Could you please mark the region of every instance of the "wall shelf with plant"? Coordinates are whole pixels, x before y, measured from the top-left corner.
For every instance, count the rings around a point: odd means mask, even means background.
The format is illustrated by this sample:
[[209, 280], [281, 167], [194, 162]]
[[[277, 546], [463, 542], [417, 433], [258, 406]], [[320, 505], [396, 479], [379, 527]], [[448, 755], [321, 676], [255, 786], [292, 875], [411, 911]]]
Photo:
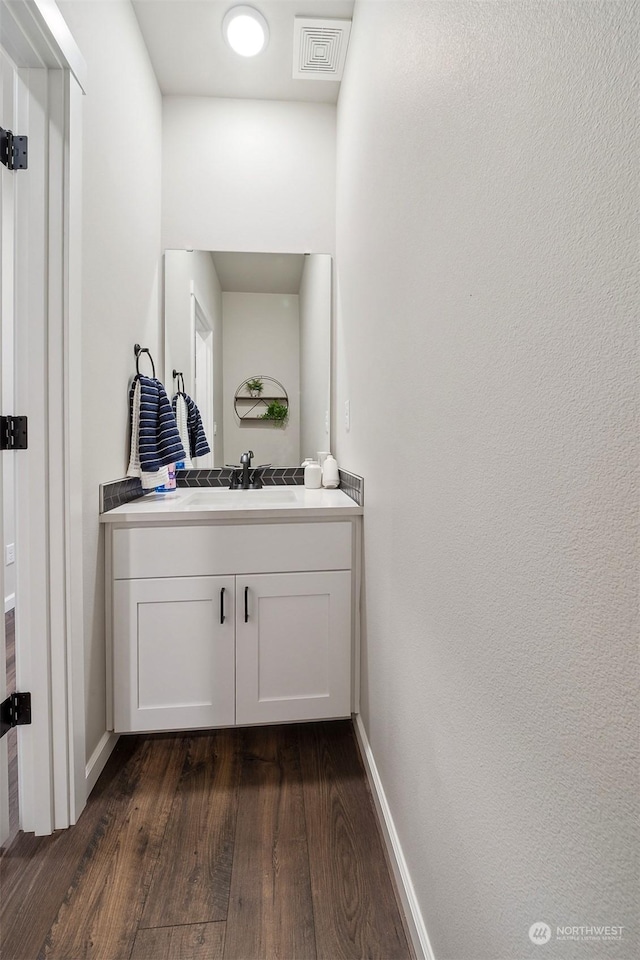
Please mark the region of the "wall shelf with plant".
[[288, 418], [289, 412], [289, 401], [287, 392], [282, 383], [274, 378], [265, 376], [246, 378], [236, 390], [234, 396], [234, 408], [237, 418], [241, 423], [247, 421], [254, 423], [258, 421], [272, 423], [278, 426], [284, 426]]

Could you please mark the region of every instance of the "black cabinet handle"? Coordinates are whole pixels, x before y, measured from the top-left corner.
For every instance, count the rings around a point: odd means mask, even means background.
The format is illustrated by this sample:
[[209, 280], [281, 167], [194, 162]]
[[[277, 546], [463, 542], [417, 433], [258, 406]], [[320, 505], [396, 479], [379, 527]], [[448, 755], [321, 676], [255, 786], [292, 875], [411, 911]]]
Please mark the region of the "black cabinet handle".
[[244, 622], [247, 623], [249, 619], [248, 602], [248, 595], [249, 589], [246, 585], [244, 592]]
[[224, 599], [225, 589], [223, 586], [220, 591], [220, 624], [224, 624], [225, 620], [224, 607]]

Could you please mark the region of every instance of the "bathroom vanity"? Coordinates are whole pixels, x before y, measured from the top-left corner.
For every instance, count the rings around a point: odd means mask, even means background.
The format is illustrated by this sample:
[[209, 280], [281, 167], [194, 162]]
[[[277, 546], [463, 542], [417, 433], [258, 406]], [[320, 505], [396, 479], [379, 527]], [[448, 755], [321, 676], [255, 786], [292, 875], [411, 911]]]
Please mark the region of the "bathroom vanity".
[[108, 725], [115, 732], [157, 731], [345, 717], [358, 708], [355, 691], [362, 508], [340, 490], [308, 490], [300, 486], [280, 486], [262, 490], [180, 489], [171, 494], [149, 495], [100, 515], [106, 533]]

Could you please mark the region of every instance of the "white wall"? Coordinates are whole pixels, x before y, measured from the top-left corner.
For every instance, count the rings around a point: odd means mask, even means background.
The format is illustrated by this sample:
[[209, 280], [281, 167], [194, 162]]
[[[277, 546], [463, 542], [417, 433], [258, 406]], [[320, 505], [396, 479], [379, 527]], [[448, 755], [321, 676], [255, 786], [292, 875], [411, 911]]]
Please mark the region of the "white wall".
[[330, 397], [332, 280], [332, 261], [329, 255], [306, 256], [299, 293], [300, 325], [300, 458], [315, 457], [318, 452], [330, 449], [328, 432]]
[[[276, 466], [294, 466], [300, 464], [300, 407], [299, 403], [300, 375], [299, 357], [300, 343], [298, 295], [243, 293], [224, 292], [222, 296], [223, 306], [224, 410], [225, 463], [237, 464], [242, 453], [250, 449], [255, 453], [254, 465], [270, 463]], [[234, 409], [235, 391], [243, 381], [261, 375], [277, 379], [285, 387], [289, 400], [289, 416], [283, 427], [273, 423], [239, 422]]]
[[128, 385], [135, 371], [134, 342], [148, 347], [159, 363], [159, 313], [161, 165], [161, 98], [130, 2], [117, 0], [73, 1], [58, 4], [88, 64], [88, 92], [84, 102], [82, 301], [83, 315], [83, 385], [78, 402], [83, 405], [84, 515], [85, 662], [87, 717], [87, 758], [91, 757], [105, 730], [105, 646], [103, 544], [98, 522], [98, 484], [124, 476], [127, 467]]
[[[337, 251], [338, 277], [338, 412], [350, 398], [352, 427], [347, 435], [339, 414], [338, 460], [366, 477], [365, 550], [366, 609], [362, 686], [365, 724], [438, 960], [488, 960], [545, 956], [596, 960], [638, 957], [636, 840], [631, 822], [638, 800], [637, 751], [637, 496], [632, 469], [637, 460], [633, 318], [638, 297], [637, 243], [638, 114], [631, 67], [637, 62], [638, 17], [633, 3], [358, 2], [338, 109]], [[557, 942], [555, 924], [625, 924], [623, 943]], [[554, 940], [542, 947], [529, 942], [528, 929], [537, 920], [553, 925]]]
[[165, 382], [172, 397], [177, 387], [171, 375], [174, 369], [184, 373], [185, 393], [195, 397], [192, 370], [194, 349], [192, 325], [191, 291], [194, 290], [213, 328], [214, 396], [214, 414], [217, 425], [216, 435], [206, 436], [214, 455], [214, 464], [216, 468], [224, 466], [223, 427], [223, 392], [222, 359], [223, 355], [222, 296], [219, 279], [210, 252], [197, 250], [167, 250], [164, 259], [165, 292], [164, 304]]
[[335, 240], [335, 106], [322, 104], [184, 97], [165, 97], [163, 103], [163, 165], [162, 236], [164, 248], [244, 251], [333, 253]]

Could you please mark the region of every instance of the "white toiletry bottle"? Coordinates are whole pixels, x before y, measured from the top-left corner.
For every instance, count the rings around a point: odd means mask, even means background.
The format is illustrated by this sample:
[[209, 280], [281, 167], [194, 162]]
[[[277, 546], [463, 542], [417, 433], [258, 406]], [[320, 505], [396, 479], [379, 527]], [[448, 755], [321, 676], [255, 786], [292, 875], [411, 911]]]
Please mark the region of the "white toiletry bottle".
[[318, 451], [317, 455], [317, 459], [321, 467], [322, 468], [326, 459], [330, 454], [330, 451]]
[[330, 454], [325, 459], [322, 470], [322, 483], [325, 488], [337, 488], [339, 484], [339, 476], [337, 460]]
[[311, 461], [305, 466], [304, 475], [304, 484], [306, 489], [317, 489], [321, 488], [322, 482], [322, 470], [317, 461]]

